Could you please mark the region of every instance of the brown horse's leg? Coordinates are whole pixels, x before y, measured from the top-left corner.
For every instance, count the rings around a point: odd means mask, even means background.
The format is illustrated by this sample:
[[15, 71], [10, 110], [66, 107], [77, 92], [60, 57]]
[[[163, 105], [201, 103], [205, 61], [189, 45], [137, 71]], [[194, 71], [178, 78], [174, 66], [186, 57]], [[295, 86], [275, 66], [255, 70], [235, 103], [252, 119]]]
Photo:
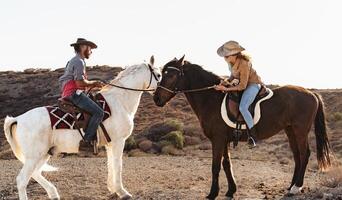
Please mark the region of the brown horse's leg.
[[222, 165], [226, 175], [228, 184], [228, 190], [226, 194], [227, 197], [233, 198], [233, 196], [236, 191], [236, 185], [232, 170], [232, 168], [230, 158], [228, 152], [227, 143], [224, 149], [224, 151]]
[[300, 162], [300, 166], [295, 183], [292, 187], [290, 191], [290, 193], [294, 194], [298, 193], [303, 185], [304, 177], [309, 158], [310, 154], [310, 151], [308, 143], [308, 134], [310, 129], [310, 125], [305, 126], [301, 125], [302, 126], [297, 126], [293, 128], [293, 130], [296, 142], [297, 142], [297, 146], [299, 154]]
[[306, 140], [301, 143], [298, 144], [299, 146], [300, 155], [301, 165], [298, 178], [295, 185], [298, 187], [302, 187], [303, 186], [305, 171], [306, 173], [306, 169], [310, 155], [311, 152], [310, 151], [308, 142], [306, 137]]
[[214, 199], [218, 196], [219, 190], [219, 174], [221, 167], [221, 162], [224, 150], [225, 145], [226, 146], [225, 142], [226, 143], [224, 138], [214, 138], [212, 141], [212, 182], [211, 189], [209, 194], [206, 198], [210, 199]]
[[293, 132], [292, 127], [287, 127], [285, 130], [286, 133], [288, 137], [289, 141], [290, 147], [293, 153], [295, 164], [294, 172], [293, 177], [291, 183], [291, 184], [288, 189], [289, 190], [290, 190], [292, 186], [296, 183], [296, 179], [297, 179], [300, 167], [300, 158], [298, 149], [297, 144], [294, 133]]

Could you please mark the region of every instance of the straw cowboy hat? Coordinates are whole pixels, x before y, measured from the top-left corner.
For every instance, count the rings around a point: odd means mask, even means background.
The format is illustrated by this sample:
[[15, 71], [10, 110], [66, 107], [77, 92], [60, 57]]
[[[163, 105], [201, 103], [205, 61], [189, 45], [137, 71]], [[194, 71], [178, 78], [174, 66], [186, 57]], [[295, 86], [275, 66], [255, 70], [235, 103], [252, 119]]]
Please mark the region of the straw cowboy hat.
[[70, 45], [70, 46], [83, 45], [87, 45], [91, 47], [93, 49], [97, 48], [97, 45], [93, 42], [87, 40], [83, 38], [78, 38], [76, 42], [71, 44]]
[[232, 55], [236, 54], [245, 50], [246, 49], [241, 46], [240, 46], [238, 42], [234, 41], [231, 40], [222, 45], [222, 46], [218, 48], [217, 53], [219, 56], [223, 57]]

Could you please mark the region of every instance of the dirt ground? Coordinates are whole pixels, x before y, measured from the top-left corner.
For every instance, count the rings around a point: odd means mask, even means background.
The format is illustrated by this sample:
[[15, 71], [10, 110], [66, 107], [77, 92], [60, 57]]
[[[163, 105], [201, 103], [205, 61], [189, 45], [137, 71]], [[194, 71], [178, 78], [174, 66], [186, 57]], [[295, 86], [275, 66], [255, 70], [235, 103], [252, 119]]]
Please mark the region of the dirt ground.
[[[192, 155], [175, 157], [169, 156], [124, 157], [123, 176], [123, 181], [125, 188], [133, 194], [133, 199], [204, 199], [210, 189], [211, 175], [211, 150], [205, 151], [194, 151]], [[331, 191], [326, 187], [321, 184], [323, 175], [315, 169], [316, 163], [315, 159], [310, 161], [305, 178], [304, 191], [302, 194], [291, 197], [286, 196], [286, 189], [289, 185], [292, 176], [293, 162], [280, 162], [268, 155], [261, 155], [262, 146], [257, 150], [250, 150], [242, 146], [239, 150], [232, 150], [231, 155], [234, 172], [238, 188], [235, 199], [314, 199], [321, 198], [326, 199], [324, 195], [331, 195], [334, 191], [336, 199], [342, 198], [342, 188], [338, 187]], [[69, 157], [65, 158], [54, 158], [49, 163], [60, 169], [56, 172], [50, 172], [44, 174], [57, 188], [62, 199], [117, 199], [107, 189], [106, 185], [107, 173], [106, 158], [90, 158]], [[0, 160], [0, 175], [1, 179], [0, 186], [0, 199], [17, 199], [17, 191], [15, 182], [15, 178], [21, 167], [21, 163], [16, 160]], [[41, 186], [32, 180], [28, 187], [29, 199], [47, 199], [47, 195]], [[227, 190], [227, 182], [223, 170], [221, 170], [220, 177], [220, 193], [218, 199], [225, 199], [224, 195]]]

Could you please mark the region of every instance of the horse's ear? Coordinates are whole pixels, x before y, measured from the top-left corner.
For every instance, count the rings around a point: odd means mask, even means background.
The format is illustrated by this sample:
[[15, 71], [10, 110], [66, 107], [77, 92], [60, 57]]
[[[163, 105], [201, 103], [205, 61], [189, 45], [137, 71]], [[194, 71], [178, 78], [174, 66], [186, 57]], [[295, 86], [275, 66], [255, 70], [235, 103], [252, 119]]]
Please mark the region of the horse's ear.
[[153, 66], [154, 65], [154, 61], [155, 61], [153, 54], [150, 59], [150, 65]]
[[180, 67], [184, 65], [184, 61], [185, 55], [183, 55], [177, 62], [178, 66]]

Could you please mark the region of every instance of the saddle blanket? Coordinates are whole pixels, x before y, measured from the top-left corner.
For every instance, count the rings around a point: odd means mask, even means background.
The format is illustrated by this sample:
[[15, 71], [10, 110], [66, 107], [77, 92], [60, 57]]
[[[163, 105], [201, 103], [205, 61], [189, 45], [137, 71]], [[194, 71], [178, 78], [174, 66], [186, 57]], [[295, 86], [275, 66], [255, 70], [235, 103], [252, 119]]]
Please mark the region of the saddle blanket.
[[[52, 129], [76, 129], [75, 125], [75, 121], [72, 115], [72, 114], [64, 112], [57, 105], [53, 105], [51, 106], [45, 106], [49, 114]], [[103, 121], [110, 117], [111, 116], [111, 112], [107, 102], [106, 101], [102, 94], [99, 93], [95, 95], [96, 103], [104, 110], [104, 114]], [[84, 118], [83, 113], [78, 113], [76, 117], [80, 120]]]
[[[267, 88], [266, 89], [269, 94], [259, 100], [258, 102], [257, 100], [254, 110], [254, 115], [253, 122], [254, 120], [254, 125], [257, 124], [261, 117], [260, 104], [262, 102], [266, 100], [271, 98], [273, 96], [273, 92], [271, 89]], [[225, 96], [221, 105], [221, 115], [224, 121], [229, 127], [236, 128], [236, 123], [231, 120], [228, 116], [226, 104], [226, 100], [228, 93]], [[242, 124], [241, 129], [247, 129], [247, 128], [246, 124]]]

